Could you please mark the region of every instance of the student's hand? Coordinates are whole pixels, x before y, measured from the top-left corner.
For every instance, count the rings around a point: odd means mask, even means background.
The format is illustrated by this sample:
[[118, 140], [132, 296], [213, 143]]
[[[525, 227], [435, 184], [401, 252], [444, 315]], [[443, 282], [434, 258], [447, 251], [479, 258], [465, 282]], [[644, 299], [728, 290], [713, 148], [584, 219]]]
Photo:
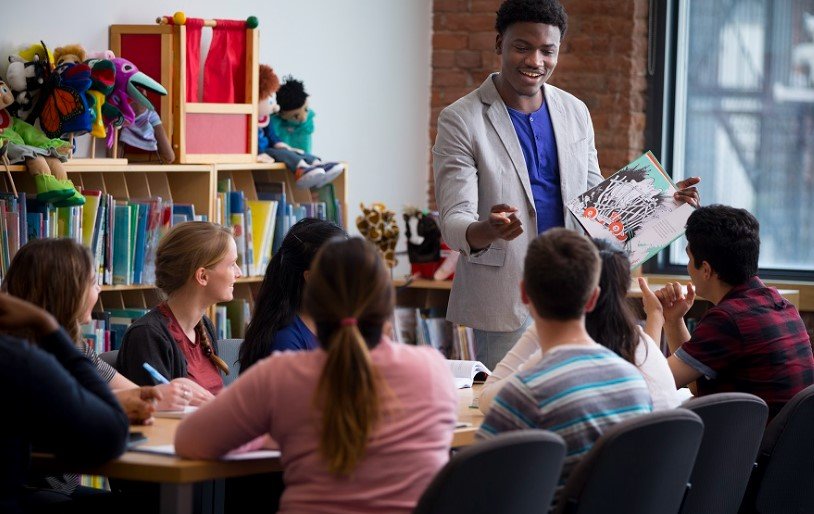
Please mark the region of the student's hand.
[[179, 378], [172, 381], [173, 384], [177, 382], [186, 387], [190, 390], [191, 396], [188, 403], [193, 406], [199, 406], [214, 398], [214, 395], [195, 382], [187, 378]]
[[153, 422], [152, 415], [155, 410], [155, 403], [163, 398], [162, 393], [153, 387], [147, 386], [135, 388], [120, 390], [114, 393], [122, 406], [131, 424], [142, 424], [147, 425]]
[[663, 322], [664, 316], [663, 306], [661, 302], [653, 291], [649, 287], [647, 281], [644, 277], [638, 277], [638, 283], [642, 293], [643, 309], [648, 320], [652, 318], [661, 319]]
[[677, 181], [676, 186], [678, 190], [674, 195], [674, 198], [678, 201], [687, 203], [694, 207], [700, 207], [700, 195], [696, 186], [694, 185], [699, 183], [701, 179], [698, 177], [690, 177], [686, 179], [678, 182]]
[[192, 398], [192, 392], [190, 388], [180, 381], [185, 379], [177, 379], [167, 384], [153, 386], [162, 393], [163, 399], [157, 403], [156, 408], [157, 411], [183, 410], [190, 402]]
[[6, 293], [0, 293], [0, 330], [16, 331], [17, 330], [30, 330], [38, 337], [52, 333], [59, 329], [59, 325], [54, 317], [46, 311], [35, 305], [24, 300], [15, 297]]
[[666, 285], [655, 293], [661, 304], [663, 309], [665, 321], [668, 323], [675, 323], [680, 321], [693, 305], [695, 297], [695, 291], [692, 283], [687, 283], [687, 292], [685, 296], [683, 285], [678, 282], [671, 282]]

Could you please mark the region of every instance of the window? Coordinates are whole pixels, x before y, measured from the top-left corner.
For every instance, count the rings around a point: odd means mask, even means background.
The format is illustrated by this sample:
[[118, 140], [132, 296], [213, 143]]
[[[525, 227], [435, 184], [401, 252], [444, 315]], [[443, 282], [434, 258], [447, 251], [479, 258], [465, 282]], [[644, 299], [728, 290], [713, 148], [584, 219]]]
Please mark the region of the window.
[[[676, 181], [688, 176], [702, 177], [702, 204], [722, 203], [748, 209], [761, 221], [761, 268], [764, 275], [792, 278], [814, 278], [814, 0], [683, 0], [675, 2], [650, 2], [652, 6], [665, 12], [654, 12], [656, 26], [653, 55], [666, 57], [653, 64], [651, 83], [653, 93], [648, 120], [650, 147], [661, 148], [662, 161]], [[660, 271], [675, 272], [687, 262], [683, 237], [662, 254], [655, 267]]]

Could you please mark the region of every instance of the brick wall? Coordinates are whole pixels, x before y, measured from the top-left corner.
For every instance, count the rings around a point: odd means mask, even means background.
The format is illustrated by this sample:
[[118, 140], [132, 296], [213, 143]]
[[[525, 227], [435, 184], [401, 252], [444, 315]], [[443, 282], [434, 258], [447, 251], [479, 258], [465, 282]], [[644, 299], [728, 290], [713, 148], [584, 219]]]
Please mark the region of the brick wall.
[[[569, 27], [560, 52], [559, 62], [550, 82], [575, 95], [586, 103], [593, 117], [600, 168], [606, 176], [615, 171], [643, 152], [645, 123], [648, 7], [648, 0], [564, 0], [564, 4], [569, 16]], [[437, 116], [443, 108], [476, 88], [491, 72], [499, 70], [499, 60], [494, 51], [495, 37], [494, 25], [495, 13], [502, 0], [433, 0], [433, 12], [431, 110], [429, 134], [432, 145], [435, 141]], [[428, 202], [435, 209], [435, 197], [430, 167]]]

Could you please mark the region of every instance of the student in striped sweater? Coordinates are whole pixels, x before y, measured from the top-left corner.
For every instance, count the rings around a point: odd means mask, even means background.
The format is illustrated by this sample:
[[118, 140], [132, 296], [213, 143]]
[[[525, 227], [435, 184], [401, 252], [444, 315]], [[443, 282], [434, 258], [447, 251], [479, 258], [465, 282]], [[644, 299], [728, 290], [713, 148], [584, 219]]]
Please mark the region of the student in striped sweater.
[[652, 411], [652, 402], [646, 383], [637, 368], [608, 349], [592, 340], [585, 327], [585, 314], [595, 307], [599, 294], [600, 259], [595, 245], [584, 236], [562, 228], [555, 228], [547, 231], [532, 242], [527, 252], [521, 292], [524, 303], [528, 305], [537, 329], [542, 357], [537, 364], [514, 375], [500, 390], [478, 433], [478, 438], [488, 438], [505, 431], [540, 428], [552, 431], [562, 436], [568, 446], [560, 482], [562, 486], [578, 461], [609, 426], [629, 418]]

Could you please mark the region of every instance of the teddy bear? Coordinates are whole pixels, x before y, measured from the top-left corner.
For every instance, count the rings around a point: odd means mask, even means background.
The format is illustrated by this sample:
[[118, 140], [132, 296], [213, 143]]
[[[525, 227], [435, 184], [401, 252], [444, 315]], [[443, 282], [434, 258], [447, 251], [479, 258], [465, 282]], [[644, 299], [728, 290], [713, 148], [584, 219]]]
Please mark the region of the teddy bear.
[[272, 121], [278, 113], [281, 107], [273, 100], [276, 92], [278, 100], [282, 91], [284, 101], [290, 97], [290, 87], [283, 88], [278, 77], [270, 66], [261, 64], [259, 68], [258, 141], [258, 162], [271, 162], [278, 161], [284, 163], [289, 171], [295, 174], [296, 182], [296, 187], [306, 189], [314, 187], [321, 187], [331, 182], [344, 171], [344, 164], [337, 162], [323, 162], [320, 157], [310, 154], [310, 138], [307, 150], [290, 143], [281, 138], [276, 126]]

